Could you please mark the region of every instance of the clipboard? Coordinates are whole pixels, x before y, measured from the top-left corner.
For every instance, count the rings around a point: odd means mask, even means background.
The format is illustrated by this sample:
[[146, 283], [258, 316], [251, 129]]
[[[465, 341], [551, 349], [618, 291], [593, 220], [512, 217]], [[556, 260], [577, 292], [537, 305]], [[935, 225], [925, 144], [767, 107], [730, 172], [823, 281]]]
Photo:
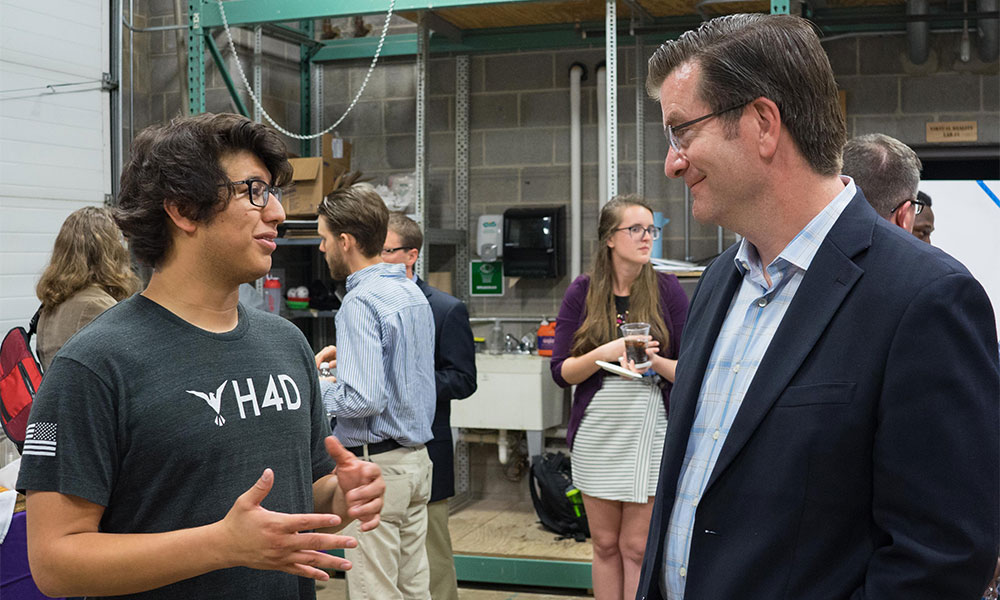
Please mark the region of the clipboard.
[[642, 379], [643, 375], [624, 368], [619, 365], [600, 360], [596, 360], [595, 363], [603, 369], [612, 373], [632, 379]]

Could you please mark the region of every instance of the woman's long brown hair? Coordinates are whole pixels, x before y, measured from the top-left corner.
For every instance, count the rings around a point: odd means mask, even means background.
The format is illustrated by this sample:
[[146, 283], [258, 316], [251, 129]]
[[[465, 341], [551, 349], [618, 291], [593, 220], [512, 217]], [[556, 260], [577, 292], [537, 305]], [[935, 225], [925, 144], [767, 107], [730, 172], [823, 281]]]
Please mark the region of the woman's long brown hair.
[[[614, 272], [612, 260], [612, 249], [606, 244], [621, 224], [622, 214], [628, 207], [638, 206], [654, 212], [642, 199], [634, 195], [616, 196], [604, 206], [600, 213], [598, 230], [599, 238], [592, 265], [589, 288], [586, 299], [586, 318], [574, 335], [571, 356], [580, 356], [601, 345], [618, 337], [614, 292]], [[658, 277], [651, 263], [643, 265], [638, 276], [631, 285], [629, 295], [629, 307], [628, 322], [649, 322], [651, 336], [660, 342], [660, 354], [664, 353], [669, 343], [669, 333], [661, 313]]]
[[85, 287], [96, 284], [119, 302], [133, 293], [139, 288], [139, 281], [132, 269], [128, 252], [122, 244], [122, 236], [108, 209], [94, 206], [87, 206], [71, 213], [64, 222], [56, 238], [50, 262], [36, 286], [36, 293], [47, 313]]

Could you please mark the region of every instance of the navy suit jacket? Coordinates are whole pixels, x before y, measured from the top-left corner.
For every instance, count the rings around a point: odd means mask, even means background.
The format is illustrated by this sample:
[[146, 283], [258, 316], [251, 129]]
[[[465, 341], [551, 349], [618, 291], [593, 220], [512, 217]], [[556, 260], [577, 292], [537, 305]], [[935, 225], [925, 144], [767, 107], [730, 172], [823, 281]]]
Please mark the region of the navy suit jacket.
[[[980, 598], [996, 563], [998, 547], [998, 435], [1000, 387], [994, 315], [985, 291], [960, 263], [877, 216], [859, 191], [842, 214], [818, 250], [754, 377], [697, 507], [686, 577], [687, 600], [749, 599], [956, 600]], [[660, 578], [667, 529], [704, 373], [722, 323], [741, 280], [731, 247], [705, 272], [695, 293], [681, 347], [658, 486], [637, 598], [661, 600]]]
[[454, 457], [450, 418], [450, 403], [452, 399], [463, 399], [473, 394], [477, 387], [477, 375], [475, 361], [475, 348], [467, 308], [461, 301], [431, 286], [417, 277], [415, 282], [425, 295], [431, 307], [435, 323], [435, 374], [437, 395], [435, 416], [432, 425], [433, 439], [426, 444], [433, 466], [431, 503], [454, 496]]

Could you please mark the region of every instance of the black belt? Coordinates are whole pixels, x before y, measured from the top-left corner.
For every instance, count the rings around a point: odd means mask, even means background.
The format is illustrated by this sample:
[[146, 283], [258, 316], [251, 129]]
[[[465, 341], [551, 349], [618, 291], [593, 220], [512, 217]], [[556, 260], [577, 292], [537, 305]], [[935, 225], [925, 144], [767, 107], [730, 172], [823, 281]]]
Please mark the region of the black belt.
[[[383, 453], [404, 447], [393, 439], [389, 439], [380, 442], [367, 444], [368, 452], [369, 456]], [[364, 456], [364, 446], [347, 447], [346, 449], [357, 456], [361, 457]]]

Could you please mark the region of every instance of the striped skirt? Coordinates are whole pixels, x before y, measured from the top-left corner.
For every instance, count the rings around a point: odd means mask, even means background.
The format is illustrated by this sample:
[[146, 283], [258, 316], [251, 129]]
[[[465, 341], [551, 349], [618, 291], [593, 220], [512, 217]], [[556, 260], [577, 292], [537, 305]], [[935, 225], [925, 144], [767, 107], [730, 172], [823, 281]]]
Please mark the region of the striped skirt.
[[574, 446], [571, 453], [572, 475], [575, 486], [589, 496], [614, 501], [644, 503], [655, 494], [667, 423], [660, 387], [648, 378], [630, 381], [618, 376], [606, 375], [602, 388], [595, 395], [589, 404], [574, 439]]

